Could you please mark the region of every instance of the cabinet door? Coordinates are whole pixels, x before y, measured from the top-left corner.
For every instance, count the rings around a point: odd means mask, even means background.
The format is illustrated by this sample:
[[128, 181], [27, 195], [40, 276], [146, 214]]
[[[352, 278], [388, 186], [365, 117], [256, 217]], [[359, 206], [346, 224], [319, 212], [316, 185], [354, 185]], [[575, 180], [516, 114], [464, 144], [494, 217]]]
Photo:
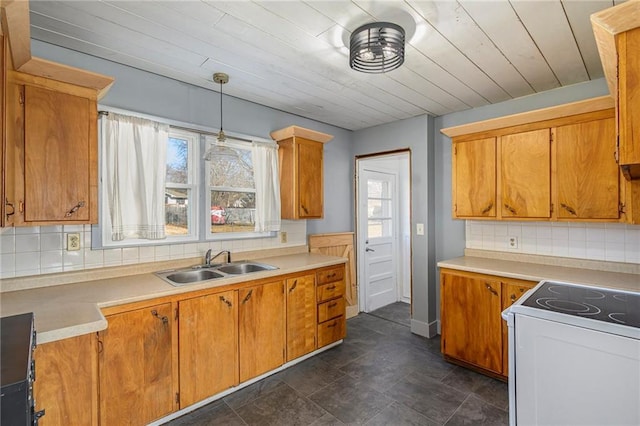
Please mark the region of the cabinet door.
[[31, 86], [25, 86], [25, 222], [52, 221], [56, 222], [73, 221], [90, 221], [90, 180], [93, 155], [90, 150], [96, 148], [90, 144], [90, 109], [91, 103], [88, 99], [68, 94]]
[[36, 370], [36, 380], [34, 384], [34, 394], [36, 402], [36, 410], [45, 409], [47, 414], [39, 420], [38, 424], [42, 426], [55, 425], [96, 425], [98, 420], [97, 408], [94, 403], [98, 399], [97, 378], [97, 361], [96, 338], [95, 334], [89, 334], [76, 337], [38, 345], [35, 352]]
[[501, 197], [501, 212], [503, 218], [549, 218], [551, 213], [550, 180], [551, 161], [550, 150], [550, 128], [508, 135], [500, 137]]
[[281, 366], [284, 362], [285, 342], [285, 326], [284, 285], [282, 281], [245, 288], [239, 290], [239, 354], [240, 383]]
[[638, 52], [640, 48], [640, 28], [636, 28], [618, 35], [617, 45], [619, 57], [618, 70], [619, 85], [618, 90], [618, 103], [620, 142], [620, 164], [630, 177], [637, 179], [640, 175], [640, 119], [640, 80], [639, 76], [640, 64], [640, 56]]
[[474, 274], [455, 274], [442, 272], [441, 277], [441, 316], [442, 326], [441, 349], [444, 354], [451, 357], [496, 373], [501, 373], [502, 369], [501, 296], [501, 286], [499, 281], [492, 278]]
[[313, 351], [316, 347], [316, 313], [315, 290], [315, 274], [286, 279], [286, 316], [287, 362]]
[[[502, 285], [502, 312], [514, 303], [521, 297], [523, 296], [526, 291], [532, 288], [536, 285], [536, 282], [510, 279], [505, 281], [503, 278]], [[502, 375], [508, 376], [508, 328], [506, 321], [502, 320], [502, 337], [503, 367]]]
[[600, 120], [558, 127], [555, 131], [556, 157], [557, 218], [565, 219], [617, 219], [619, 215], [619, 169], [614, 157], [616, 141], [614, 118]]
[[235, 290], [179, 301], [179, 336], [180, 406], [186, 407], [238, 384], [238, 315], [237, 292]]
[[100, 376], [100, 423], [104, 425], [129, 424], [134, 425], [146, 424], [173, 412], [175, 398], [172, 373], [172, 328], [173, 320], [171, 303], [160, 305], [108, 316], [108, 328], [100, 334], [101, 346], [99, 370]]
[[299, 197], [298, 214], [299, 218], [323, 218], [323, 143], [304, 140], [297, 138], [296, 142], [298, 145], [298, 187]]
[[454, 196], [453, 217], [496, 217], [495, 199], [496, 195], [496, 138], [490, 138], [463, 142], [455, 142], [453, 147], [454, 151], [453, 166], [453, 186]]

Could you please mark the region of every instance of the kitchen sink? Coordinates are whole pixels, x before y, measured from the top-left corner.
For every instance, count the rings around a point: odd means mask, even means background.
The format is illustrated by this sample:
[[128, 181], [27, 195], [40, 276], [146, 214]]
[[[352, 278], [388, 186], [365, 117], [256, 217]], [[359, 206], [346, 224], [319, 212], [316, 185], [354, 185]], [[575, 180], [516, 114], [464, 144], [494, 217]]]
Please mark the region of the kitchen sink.
[[179, 286], [198, 283], [211, 280], [240, 275], [263, 271], [274, 270], [279, 269], [275, 266], [256, 262], [242, 261], [244, 262], [235, 262], [223, 264], [202, 265], [198, 265], [188, 268], [176, 270], [168, 270], [156, 272], [155, 275], [175, 286]]
[[218, 271], [228, 274], [235, 275], [243, 274], [268, 270], [273, 270], [278, 268], [270, 265], [252, 262], [241, 262], [235, 263], [226, 264], [217, 268], [217, 272]]
[[170, 274], [166, 276], [166, 279], [172, 282], [179, 284], [186, 284], [224, 277], [224, 275], [219, 273], [212, 270], [204, 269], [199, 269], [195, 270], [191, 270], [176, 272]]

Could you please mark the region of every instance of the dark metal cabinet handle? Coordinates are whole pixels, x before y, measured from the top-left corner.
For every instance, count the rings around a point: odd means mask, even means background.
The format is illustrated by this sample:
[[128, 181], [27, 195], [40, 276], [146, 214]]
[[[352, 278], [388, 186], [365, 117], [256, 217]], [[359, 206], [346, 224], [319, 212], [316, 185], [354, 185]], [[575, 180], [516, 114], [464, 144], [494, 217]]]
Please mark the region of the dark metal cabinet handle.
[[482, 210], [481, 214], [483, 214], [483, 215], [489, 212], [493, 207], [493, 202], [491, 202], [486, 208]]
[[337, 286], [334, 285], [326, 287], [327, 290], [333, 290], [337, 288], [335, 287]]
[[510, 299], [512, 303], [516, 301], [517, 299], [515, 294], [511, 294], [510, 297]]
[[327, 275], [327, 278], [333, 278], [337, 275], [334, 271], [334, 273]]
[[297, 286], [297, 280], [295, 280], [293, 284], [289, 290], [289, 292], [292, 292]]
[[151, 313], [152, 315], [162, 321], [163, 325], [168, 325], [169, 320], [167, 316], [161, 316], [156, 310], [152, 310]]
[[328, 304], [328, 308], [331, 308], [337, 306], [337, 303], [333, 302], [335, 303], [332, 303]]
[[571, 214], [575, 216], [577, 216], [576, 210], [572, 208], [573, 207], [567, 205], [563, 203], [560, 203], [561, 207], [563, 208]]
[[243, 300], [243, 304], [247, 302], [248, 302], [252, 295], [253, 290], [254, 289], [250, 290], [248, 294], [247, 294]]
[[301, 205], [301, 208], [304, 210], [305, 214], [309, 214], [309, 212], [307, 208], [303, 205]]
[[333, 323], [327, 326], [327, 328], [332, 328], [337, 326], [337, 321], [334, 321]]
[[515, 215], [517, 213], [515, 209], [509, 205], [508, 204], [504, 204], [504, 207], [511, 213]]
[[83, 200], [81, 201], [80, 201], [72, 208], [65, 214], [65, 217], [69, 217], [71, 216], [79, 210], [80, 208], [85, 206], [85, 201]]
[[490, 291], [493, 295], [497, 296], [499, 294], [496, 292], [497, 291], [493, 289], [490, 284], [486, 283], [485, 282], [486, 289]]
[[223, 296], [220, 296], [219, 299], [224, 303], [228, 305], [226, 306], [232, 307], [232, 302], [227, 299]]

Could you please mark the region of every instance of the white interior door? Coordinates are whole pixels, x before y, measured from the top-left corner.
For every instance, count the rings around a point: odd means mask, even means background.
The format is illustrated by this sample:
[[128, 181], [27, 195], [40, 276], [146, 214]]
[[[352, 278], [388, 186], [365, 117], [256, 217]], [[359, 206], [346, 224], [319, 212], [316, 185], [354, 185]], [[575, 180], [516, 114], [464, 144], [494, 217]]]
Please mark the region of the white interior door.
[[360, 282], [364, 287], [364, 311], [368, 312], [397, 301], [398, 297], [397, 268], [397, 232], [396, 174], [362, 169], [359, 175], [359, 237], [360, 247], [364, 248], [361, 258], [362, 276], [364, 280]]

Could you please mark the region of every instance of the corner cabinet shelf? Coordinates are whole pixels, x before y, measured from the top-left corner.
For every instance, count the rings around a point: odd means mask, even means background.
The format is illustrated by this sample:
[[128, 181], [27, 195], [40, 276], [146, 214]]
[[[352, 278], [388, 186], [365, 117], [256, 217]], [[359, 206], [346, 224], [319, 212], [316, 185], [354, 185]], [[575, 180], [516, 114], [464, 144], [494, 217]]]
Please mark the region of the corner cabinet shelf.
[[271, 132], [271, 136], [279, 145], [280, 190], [281, 198], [281, 218], [295, 220], [300, 219], [318, 219], [323, 217], [323, 145], [331, 140], [334, 136], [296, 126], [291, 126], [283, 129]]

